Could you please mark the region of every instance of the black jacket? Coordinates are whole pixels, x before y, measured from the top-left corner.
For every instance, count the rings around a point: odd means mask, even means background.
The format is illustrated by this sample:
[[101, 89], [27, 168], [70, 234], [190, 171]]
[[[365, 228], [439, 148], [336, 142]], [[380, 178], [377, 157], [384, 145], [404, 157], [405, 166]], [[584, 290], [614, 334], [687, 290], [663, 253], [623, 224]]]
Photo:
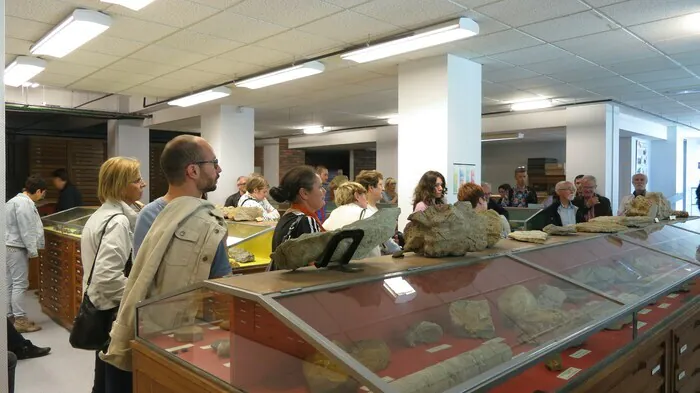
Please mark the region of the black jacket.
[[240, 193], [241, 192], [237, 192], [227, 198], [225, 202], [225, 207], [237, 207], [239, 201], [242, 196]]
[[78, 206], [82, 206], [82, 197], [80, 191], [74, 185], [70, 183], [66, 183], [65, 187], [60, 191], [58, 199], [56, 208], [56, 212], [67, 210]]
[[[536, 192], [528, 187], [526, 187], [527, 195], [526, 200], [527, 204], [537, 204], [538, 200]], [[513, 204], [513, 199], [515, 191], [515, 189], [510, 189], [508, 192], [508, 206], [514, 207], [518, 207], [514, 205]]]
[[506, 219], [509, 219], [509, 215], [508, 211], [495, 201], [493, 199], [489, 198], [487, 207], [489, 210], [493, 210], [497, 212], [500, 215], [502, 215], [506, 217]]
[[[595, 217], [608, 216], [612, 216], [613, 214], [610, 200], [609, 199], [598, 194], [594, 194], [598, 197], [600, 203], [594, 206]], [[583, 197], [578, 197], [574, 199], [573, 204], [578, 207], [577, 216], [577, 223], [579, 215], [581, 218], [581, 222], [586, 222], [585, 217], [588, 213], [591, 208], [587, 207]]]
[[[552, 204], [545, 208], [542, 213], [546, 218], [546, 224], [550, 224], [558, 226], [563, 226], [562, 222], [561, 217], [558, 212], [559, 205], [561, 207], [561, 203], [556, 197]], [[576, 223], [580, 223], [584, 221], [584, 217], [581, 213], [581, 209], [579, 207], [576, 213]], [[574, 206], [578, 207], [577, 205], [572, 202]]]

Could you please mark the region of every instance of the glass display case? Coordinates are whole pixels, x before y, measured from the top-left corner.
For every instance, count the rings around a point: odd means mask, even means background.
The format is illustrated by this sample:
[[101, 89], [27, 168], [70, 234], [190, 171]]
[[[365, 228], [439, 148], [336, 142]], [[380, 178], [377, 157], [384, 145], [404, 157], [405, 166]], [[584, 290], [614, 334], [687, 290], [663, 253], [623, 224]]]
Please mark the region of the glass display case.
[[509, 214], [509, 223], [512, 230], [540, 230], [547, 225], [544, 215], [540, 213], [544, 210], [540, 208], [527, 208], [507, 207], [506, 209]]
[[270, 262], [272, 239], [276, 222], [241, 222], [227, 221], [228, 231], [228, 235], [226, 242], [230, 263], [234, 269], [250, 269], [257, 268], [264, 269]]
[[99, 207], [76, 207], [41, 218], [45, 230], [68, 236], [79, 237], [82, 233], [82, 229], [89, 218]]

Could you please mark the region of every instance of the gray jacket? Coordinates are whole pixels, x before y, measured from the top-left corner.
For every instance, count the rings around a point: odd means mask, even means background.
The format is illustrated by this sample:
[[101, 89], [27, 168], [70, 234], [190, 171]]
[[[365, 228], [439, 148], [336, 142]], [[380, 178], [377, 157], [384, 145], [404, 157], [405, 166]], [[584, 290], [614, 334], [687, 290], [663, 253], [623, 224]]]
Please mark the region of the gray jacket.
[[35, 204], [27, 195], [20, 193], [8, 201], [5, 208], [6, 212], [6, 219], [5, 240], [6, 246], [22, 248], [27, 250], [29, 258], [38, 257], [38, 249], [43, 249], [45, 245], [43, 226], [41, 219]]

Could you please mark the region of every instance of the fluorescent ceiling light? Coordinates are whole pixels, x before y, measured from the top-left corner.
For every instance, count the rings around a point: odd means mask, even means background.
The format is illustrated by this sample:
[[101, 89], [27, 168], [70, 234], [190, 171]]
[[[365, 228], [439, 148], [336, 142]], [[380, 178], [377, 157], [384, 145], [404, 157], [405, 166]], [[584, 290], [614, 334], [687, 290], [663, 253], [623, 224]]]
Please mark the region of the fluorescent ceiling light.
[[198, 93], [181, 98], [170, 101], [168, 104], [174, 106], [187, 107], [210, 101], [229, 96], [231, 93], [231, 89], [226, 87], [222, 86]]
[[320, 73], [325, 70], [324, 64], [318, 61], [313, 61], [266, 74], [240, 81], [234, 84], [238, 87], [242, 87], [252, 89], [256, 89], [285, 82], [306, 77]]
[[40, 86], [40, 84], [38, 83], [29, 81], [22, 84], [21, 86], [27, 88], [36, 88]]
[[109, 28], [111, 24], [111, 18], [110, 16], [97, 11], [82, 9], [77, 9], [66, 19], [30, 48], [30, 52], [35, 55], [45, 55], [60, 58], [65, 56], [99, 35]]
[[552, 100], [538, 100], [536, 101], [530, 101], [515, 103], [511, 104], [511, 111], [521, 111], [539, 109], [548, 108], [553, 106]]
[[101, 0], [102, 2], [120, 5], [135, 11], [138, 11], [153, 2], [155, 0]]
[[485, 142], [502, 141], [506, 140], [510, 140], [523, 139], [525, 134], [521, 133], [499, 133], [501, 134], [496, 134], [490, 137], [488, 136], [485, 137], [480, 141]]
[[387, 119], [387, 123], [390, 125], [398, 125], [399, 123], [399, 118], [398, 116], [394, 116]]
[[12, 63], [5, 68], [4, 75], [4, 84], [15, 87], [21, 86], [40, 73], [46, 68], [46, 61], [38, 58], [26, 56], [18, 56]]
[[695, 31], [700, 32], [700, 13], [696, 13], [694, 14], [688, 15], [684, 17], [684, 18], [683, 25], [684, 23], [684, 28], [690, 31]]
[[307, 126], [303, 128], [303, 133], [306, 134], [318, 134], [326, 132], [325, 128], [323, 126], [319, 125], [314, 125], [310, 126]]
[[457, 22], [447, 26], [415, 34], [411, 36], [371, 46], [341, 55], [341, 58], [359, 63], [363, 63], [434, 46], [467, 38], [479, 34], [479, 25], [471, 19], [467, 18], [460, 18]]

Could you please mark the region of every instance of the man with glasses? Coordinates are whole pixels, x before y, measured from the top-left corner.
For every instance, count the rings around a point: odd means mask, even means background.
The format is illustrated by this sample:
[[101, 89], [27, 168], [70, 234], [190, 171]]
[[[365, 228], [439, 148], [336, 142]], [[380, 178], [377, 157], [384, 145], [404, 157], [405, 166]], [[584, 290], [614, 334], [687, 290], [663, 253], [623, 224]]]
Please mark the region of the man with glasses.
[[237, 207], [240, 199], [246, 192], [248, 178], [245, 176], [240, 176], [237, 180], [237, 187], [239, 191], [228, 197], [225, 202], [225, 207]]
[[578, 209], [578, 214], [581, 222], [586, 222], [593, 218], [603, 216], [613, 216], [610, 199], [596, 193], [597, 185], [597, 181], [594, 176], [586, 175], [581, 180], [581, 196], [574, 198], [574, 204]]
[[508, 220], [509, 216], [508, 212], [498, 203], [492, 198], [492, 188], [490, 183], [484, 182], [480, 184], [485, 194], [485, 198], [487, 201], [487, 208], [490, 210], [495, 210], [498, 214], [504, 216]]

